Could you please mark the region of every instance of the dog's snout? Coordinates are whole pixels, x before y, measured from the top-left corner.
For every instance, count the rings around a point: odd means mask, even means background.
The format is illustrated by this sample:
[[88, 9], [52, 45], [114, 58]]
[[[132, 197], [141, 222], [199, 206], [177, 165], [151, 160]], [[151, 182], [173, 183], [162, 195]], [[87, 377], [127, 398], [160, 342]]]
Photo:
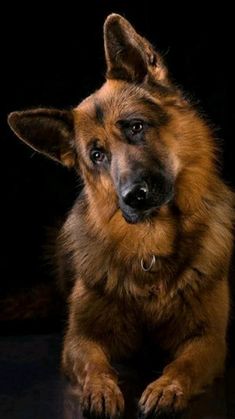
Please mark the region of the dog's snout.
[[174, 195], [174, 185], [172, 176], [165, 171], [155, 170], [155, 172], [150, 172], [147, 174], [134, 174], [133, 176], [123, 177], [118, 189], [119, 197], [119, 204], [125, 219], [129, 222], [136, 222], [136, 219], [140, 219], [145, 215], [146, 216], [160, 208], [163, 205], [171, 201]]
[[122, 188], [121, 195], [123, 200], [125, 204], [133, 208], [138, 208], [144, 206], [149, 196], [149, 187], [146, 181], [141, 182], [130, 185], [126, 185]]

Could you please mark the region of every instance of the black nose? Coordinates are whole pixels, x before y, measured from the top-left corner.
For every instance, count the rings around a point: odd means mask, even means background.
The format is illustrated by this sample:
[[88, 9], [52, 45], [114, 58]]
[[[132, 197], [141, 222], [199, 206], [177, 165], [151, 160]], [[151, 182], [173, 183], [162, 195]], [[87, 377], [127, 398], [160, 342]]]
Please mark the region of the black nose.
[[149, 189], [148, 185], [144, 180], [143, 182], [130, 185], [126, 186], [123, 187], [121, 193], [122, 198], [125, 204], [133, 208], [142, 208], [146, 206], [147, 201], [149, 197]]

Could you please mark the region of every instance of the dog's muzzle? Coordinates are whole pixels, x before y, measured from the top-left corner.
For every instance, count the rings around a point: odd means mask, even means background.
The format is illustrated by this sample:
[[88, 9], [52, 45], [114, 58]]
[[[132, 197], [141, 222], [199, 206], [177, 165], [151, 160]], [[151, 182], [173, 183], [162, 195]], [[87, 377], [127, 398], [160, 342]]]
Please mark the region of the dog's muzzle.
[[156, 214], [160, 207], [168, 203], [172, 200], [174, 194], [173, 179], [160, 173], [148, 179], [142, 179], [132, 182], [128, 180], [120, 187], [119, 204], [125, 219], [128, 223], [135, 223], [140, 222]]

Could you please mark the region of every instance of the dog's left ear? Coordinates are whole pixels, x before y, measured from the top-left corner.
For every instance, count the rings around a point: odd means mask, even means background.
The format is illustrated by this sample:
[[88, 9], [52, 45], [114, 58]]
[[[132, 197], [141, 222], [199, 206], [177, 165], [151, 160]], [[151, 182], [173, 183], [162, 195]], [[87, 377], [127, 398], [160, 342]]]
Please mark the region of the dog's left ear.
[[75, 162], [74, 137], [74, 120], [72, 112], [54, 109], [41, 109], [13, 112], [8, 117], [8, 121], [9, 125], [16, 135], [22, 140], [35, 150], [59, 162], [68, 167], [74, 166]]
[[118, 14], [112, 14], [107, 17], [104, 26], [104, 43], [107, 68], [107, 78], [114, 79], [120, 79], [132, 82], [139, 83], [143, 82], [147, 75], [154, 77], [159, 83], [168, 83], [167, 76], [167, 70], [162, 61], [160, 55], [156, 52], [148, 41], [137, 33], [128, 21]]

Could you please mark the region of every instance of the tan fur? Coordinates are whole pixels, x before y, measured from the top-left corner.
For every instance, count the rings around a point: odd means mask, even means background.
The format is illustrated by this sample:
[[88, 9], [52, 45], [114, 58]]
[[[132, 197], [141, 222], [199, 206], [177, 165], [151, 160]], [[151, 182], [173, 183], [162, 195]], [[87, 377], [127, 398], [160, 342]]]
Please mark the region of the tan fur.
[[[77, 207], [72, 212], [64, 228], [65, 243], [73, 237], [74, 222], [84, 224], [92, 239], [82, 239], [82, 248], [86, 249], [85, 254], [79, 252], [79, 246], [76, 238], [69, 243], [76, 255], [74, 259], [77, 279], [70, 299], [71, 311], [63, 358], [65, 368], [69, 374], [77, 368], [74, 378], [86, 387], [87, 380], [92, 379], [88, 370], [92, 369], [92, 376], [101, 373], [113, 377], [116, 383], [116, 375], [111, 371], [110, 360], [128, 356], [141, 346], [142, 326], [148, 330], [158, 345], [171, 353], [173, 362], [164, 369], [162, 377], [148, 387], [141, 398], [140, 405], [144, 412], [168, 408], [179, 410], [185, 407], [189, 398], [198, 392], [223, 370], [226, 348], [225, 340], [229, 306], [227, 276], [232, 244], [232, 194], [219, 178], [215, 168], [215, 150], [210, 130], [189, 105], [184, 105], [179, 109], [173, 105], [166, 107], [171, 116], [171, 121], [159, 134], [162, 143], [158, 144], [158, 154], [165, 158], [165, 150], [169, 150], [168, 156], [174, 170], [176, 187], [175, 204], [180, 212], [176, 214], [167, 206], [162, 208], [158, 217], [142, 224], [128, 225], [117, 208], [115, 191], [109, 177], [100, 177], [97, 183], [83, 170], [88, 207], [85, 213]], [[148, 265], [152, 254], [157, 255], [157, 262], [152, 273], [142, 272], [140, 262], [142, 258]], [[109, 98], [111, 89], [120, 89], [121, 82], [108, 81], [98, 94]], [[75, 111], [79, 133], [82, 123], [88, 127], [82, 104]], [[117, 143], [113, 146], [119, 149], [121, 166], [125, 166], [128, 146]], [[112, 394], [110, 403], [118, 405], [123, 402], [120, 394], [115, 395], [116, 387]], [[109, 400], [109, 392], [101, 378], [99, 390]], [[105, 128], [108, 140], [116, 138], [107, 122]], [[110, 124], [119, 108], [110, 104]], [[86, 391], [81, 398], [86, 406]], [[102, 291], [95, 290], [102, 281]], [[99, 406], [94, 402], [93, 410], [99, 410]], [[89, 131], [95, 129], [89, 123]], [[85, 357], [81, 362], [81, 350]], [[104, 133], [100, 131], [99, 136], [104, 138]]]
[[[91, 250], [87, 262], [93, 271], [86, 267], [81, 270], [84, 261], [77, 257], [77, 275], [82, 279], [76, 281], [71, 298], [71, 310], [69, 328], [65, 342], [64, 365], [67, 370], [68, 360], [75, 365], [84, 344], [80, 341], [76, 350], [71, 352], [71, 339], [76, 341], [75, 334], [85, 335], [89, 342], [89, 351], [99, 341], [102, 352], [99, 356], [96, 347], [92, 356], [86, 356], [77, 375], [93, 366], [96, 371], [91, 357], [96, 356], [97, 369], [114, 377], [108, 360], [128, 356], [141, 345], [141, 325], [147, 328], [161, 346], [172, 353], [173, 362], [165, 368], [162, 378], [148, 386], [141, 399], [140, 404], [144, 412], [169, 408], [176, 410], [184, 408], [188, 399], [202, 390], [203, 386], [210, 383], [216, 375], [222, 372], [225, 358], [225, 340], [229, 306], [228, 288], [226, 278], [231, 251], [232, 205], [232, 195], [225, 185], [219, 180], [215, 167], [214, 155], [215, 149], [210, 130], [191, 107], [183, 102], [178, 109], [174, 102], [166, 107], [172, 121], [159, 133], [163, 146], [159, 145], [159, 155], [166, 148], [172, 156], [172, 165], [176, 179], [175, 203], [181, 212], [179, 216], [174, 216], [169, 208], [163, 208], [157, 218], [141, 225], [127, 225], [119, 211], [115, 212], [115, 194], [109, 180], [102, 177], [96, 186], [87, 178], [84, 188], [89, 201], [86, 216], [87, 229], [94, 232], [93, 247], [99, 247], [99, 251]], [[140, 266], [140, 259], [148, 260], [153, 253], [158, 256], [154, 274], [142, 273]], [[111, 90], [120, 89], [121, 82], [109, 81], [97, 94], [108, 101]], [[89, 288], [103, 275], [106, 280], [102, 296]], [[126, 101], [122, 96], [119, 103], [110, 104], [110, 119], [115, 118], [115, 112], [125, 105]], [[125, 165], [126, 150], [118, 144], [121, 164]], [[177, 274], [178, 265], [188, 256], [190, 262]], [[81, 128], [80, 112], [84, 110], [81, 104], [77, 110], [78, 132]], [[112, 402], [119, 404], [121, 396], [117, 395]], [[85, 277], [87, 273], [89, 278], [87, 289]], [[84, 378], [84, 384], [89, 376], [88, 371]], [[194, 268], [203, 273], [201, 278], [197, 272]], [[107, 132], [109, 140], [114, 137]], [[173, 249], [177, 245], [180, 251]], [[82, 114], [86, 125], [86, 117]], [[100, 409], [94, 405], [95, 411]]]

